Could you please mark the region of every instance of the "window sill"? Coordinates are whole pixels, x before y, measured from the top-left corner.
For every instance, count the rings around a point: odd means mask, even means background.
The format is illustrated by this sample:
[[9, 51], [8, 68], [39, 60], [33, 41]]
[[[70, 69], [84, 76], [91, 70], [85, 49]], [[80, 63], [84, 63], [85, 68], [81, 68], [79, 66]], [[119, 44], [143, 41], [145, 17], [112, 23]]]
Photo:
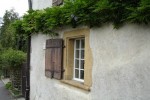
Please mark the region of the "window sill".
[[78, 88], [83, 89], [87, 91], [90, 91], [90, 87], [87, 86], [82, 83], [72, 80], [61, 80], [61, 82], [75, 87]]

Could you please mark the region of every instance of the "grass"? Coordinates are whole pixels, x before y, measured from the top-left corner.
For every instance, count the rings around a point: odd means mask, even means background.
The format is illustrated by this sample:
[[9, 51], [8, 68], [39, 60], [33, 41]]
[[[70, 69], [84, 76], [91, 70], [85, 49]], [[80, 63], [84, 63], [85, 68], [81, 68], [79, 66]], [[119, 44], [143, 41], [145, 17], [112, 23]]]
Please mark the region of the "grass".
[[9, 83], [5, 84], [5, 88], [9, 90], [14, 97], [19, 96], [21, 95], [20, 91], [15, 88], [14, 89], [11, 83], [12, 82], [7, 82]]

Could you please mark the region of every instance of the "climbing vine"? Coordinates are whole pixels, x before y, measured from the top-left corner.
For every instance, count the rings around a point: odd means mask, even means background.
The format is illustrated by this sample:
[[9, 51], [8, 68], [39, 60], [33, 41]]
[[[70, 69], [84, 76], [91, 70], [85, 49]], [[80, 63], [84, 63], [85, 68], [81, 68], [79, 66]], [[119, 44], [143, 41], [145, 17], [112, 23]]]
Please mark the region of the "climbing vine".
[[44, 34], [56, 35], [57, 34], [53, 31], [62, 26], [70, 25], [73, 27], [75, 27], [79, 25], [85, 25], [91, 27], [98, 27], [106, 23], [113, 23], [114, 27], [114, 28], [118, 28], [126, 22], [148, 24], [150, 21], [150, 4], [149, 0], [64, 0], [64, 5], [60, 6], [56, 6], [51, 8], [47, 8], [43, 10], [36, 10], [28, 11], [28, 14], [25, 14], [22, 20], [18, 20], [14, 23], [15, 29], [16, 27], [16, 32], [21, 33], [25, 33], [25, 34], [42, 32]]

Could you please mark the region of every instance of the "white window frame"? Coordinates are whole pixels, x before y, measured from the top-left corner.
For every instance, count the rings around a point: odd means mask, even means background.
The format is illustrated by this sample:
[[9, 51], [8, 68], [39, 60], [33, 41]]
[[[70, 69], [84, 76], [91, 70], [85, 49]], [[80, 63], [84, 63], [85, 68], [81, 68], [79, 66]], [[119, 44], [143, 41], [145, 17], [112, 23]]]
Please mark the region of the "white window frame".
[[[80, 81], [80, 82], [84, 82], [84, 79], [81, 79], [80, 75], [81, 77], [81, 75], [80, 71], [83, 70], [83, 72], [85, 68], [83, 69], [81, 69], [81, 61], [83, 60], [85, 63], [85, 56], [82, 60], [81, 56], [81, 52], [83, 49], [85, 53], [85, 38], [78, 38], [74, 40], [74, 66], [73, 71], [74, 69], [73, 73], [74, 72], [73, 76], [73, 80]], [[79, 78], [76, 78], [75, 75], [75, 69], [77, 69], [79, 70]], [[76, 41], [79, 40], [80, 42], [80, 47], [77, 49], [76, 46]], [[78, 60], [79, 60], [79, 67], [77, 68], [75, 66], [75, 61]], [[80, 50], [79, 51], [79, 58], [76, 58], [76, 50]], [[84, 40], [84, 48], [81, 48], [81, 40]], [[84, 74], [85, 76], [85, 73]]]

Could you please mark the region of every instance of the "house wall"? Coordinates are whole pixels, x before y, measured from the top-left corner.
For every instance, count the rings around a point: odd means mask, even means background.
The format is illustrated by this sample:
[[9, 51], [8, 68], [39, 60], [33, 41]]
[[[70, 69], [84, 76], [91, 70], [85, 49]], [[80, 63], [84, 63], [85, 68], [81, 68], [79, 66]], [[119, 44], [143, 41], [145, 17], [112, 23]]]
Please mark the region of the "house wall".
[[150, 26], [134, 25], [128, 24], [117, 30], [113, 29], [112, 25], [107, 25], [100, 28], [97, 28], [91, 29], [90, 40], [93, 56], [93, 63], [92, 78], [93, 82], [92, 86], [91, 93], [92, 100], [150, 100], [150, 68]]
[[[61, 82], [58, 80], [47, 78], [45, 76], [45, 52], [44, 47], [46, 39], [51, 37], [39, 34], [32, 36], [31, 47], [31, 58], [30, 83], [31, 87], [30, 94], [30, 99], [33, 100], [91, 100], [149, 100], [150, 98], [150, 59], [150, 30], [149, 26], [139, 25], [128, 24], [117, 30], [115, 28], [114, 30], [112, 25], [106, 25], [102, 27], [98, 28], [94, 28], [90, 29], [90, 45], [92, 52], [93, 63], [92, 68], [92, 86], [90, 92], [70, 86]], [[63, 32], [68, 31], [69, 30], [61, 30], [60, 33], [59, 38], [63, 38]]]
[[[59, 80], [49, 78], [45, 77], [45, 51], [44, 47], [45, 45], [46, 39], [50, 39], [50, 36], [47, 36], [39, 34], [37, 35], [32, 35], [31, 42], [31, 61], [30, 78], [30, 100], [77, 100], [78, 97], [79, 99], [80, 100], [89, 100], [90, 97], [89, 92], [79, 89], [73, 87], [60, 82]], [[59, 38], [62, 37], [62, 34], [61, 34]]]
[[[52, 79], [45, 77], [45, 40], [52, 37], [40, 34], [32, 35], [31, 44], [31, 58], [30, 81], [30, 100], [150, 100], [150, 60], [150, 30], [150, 26], [138, 25], [129, 24], [125, 25], [117, 30], [112, 28], [114, 26], [108, 24], [104, 26], [99, 28], [94, 28], [90, 29], [90, 45], [92, 52], [93, 65], [92, 66], [92, 86], [90, 92], [70, 86], [61, 82], [58, 80]], [[32, 0], [33, 9], [41, 9], [52, 6], [52, 0]], [[72, 30], [71, 28], [67, 28], [70, 30], [60, 30], [59, 38], [63, 38], [63, 33], [66, 31]]]
[[52, 5], [52, 0], [32, 0], [32, 9], [37, 10], [37, 9], [41, 9], [49, 7], [53, 6]]

